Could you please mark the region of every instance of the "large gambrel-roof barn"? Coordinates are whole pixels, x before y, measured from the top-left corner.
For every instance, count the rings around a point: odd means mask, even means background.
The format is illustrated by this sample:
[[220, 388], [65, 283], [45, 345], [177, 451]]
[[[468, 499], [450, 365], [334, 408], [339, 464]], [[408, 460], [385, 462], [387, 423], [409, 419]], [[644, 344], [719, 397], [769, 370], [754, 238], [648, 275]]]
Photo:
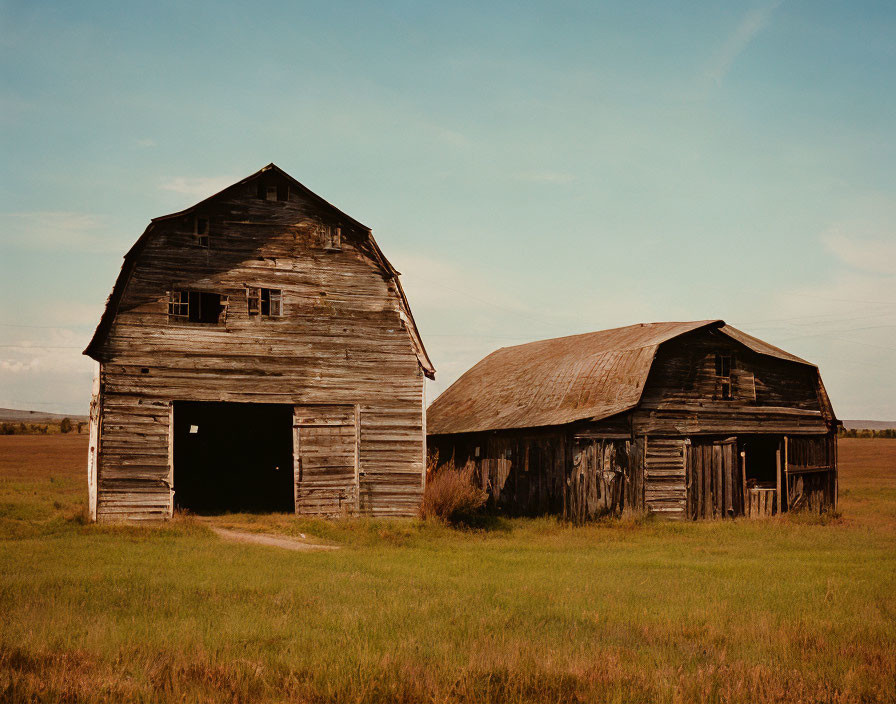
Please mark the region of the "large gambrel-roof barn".
[[126, 257], [98, 327], [85, 353], [100, 363], [92, 401], [89, 473], [91, 515], [98, 520], [168, 518], [177, 507], [197, 511], [281, 510], [312, 514], [413, 515], [419, 508], [425, 476], [424, 377], [435, 376], [395, 270], [382, 253], [367, 226], [351, 218], [272, 164], [184, 211], [153, 219]]
[[837, 488], [836, 439], [837, 420], [816, 366], [717, 320], [643, 324], [501, 348], [480, 361], [432, 403], [428, 410], [428, 445], [441, 465], [474, 466], [496, 505], [509, 513], [560, 513], [576, 520], [629, 507], [676, 518], [764, 515], [805, 506], [821, 510], [835, 505]]

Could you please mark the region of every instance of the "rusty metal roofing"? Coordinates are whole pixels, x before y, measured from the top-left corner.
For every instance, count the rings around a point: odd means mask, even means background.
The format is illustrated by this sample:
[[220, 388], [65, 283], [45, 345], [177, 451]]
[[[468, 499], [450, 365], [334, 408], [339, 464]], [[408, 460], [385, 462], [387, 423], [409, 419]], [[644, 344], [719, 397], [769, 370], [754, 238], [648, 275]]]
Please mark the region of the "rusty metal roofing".
[[630, 410], [638, 404], [658, 347], [664, 342], [700, 328], [714, 328], [758, 353], [804, 364], [810, 363], [729, 326], [721, 320], [647, 323], [608, 330], [545, 340], [499, 349], [476, 364], [435, 400], [427, 411], [427, 434], [447, 434], [503, 429], [560, 425], [582, 420], [597, 420]]

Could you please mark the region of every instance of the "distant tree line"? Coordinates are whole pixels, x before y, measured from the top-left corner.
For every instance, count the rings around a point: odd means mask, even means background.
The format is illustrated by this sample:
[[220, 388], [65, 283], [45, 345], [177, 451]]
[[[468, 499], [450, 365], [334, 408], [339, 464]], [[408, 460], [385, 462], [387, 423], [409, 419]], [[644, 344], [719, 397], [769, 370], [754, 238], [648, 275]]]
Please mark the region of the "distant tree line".
[[66, 417], [62, 419], [59, 423], [47, 423], [43, 424], [35, 423], [24, 423], [4, 422], [0, 423], [0, 435], [41, 434], [61, 433], [65, 434], [75, 432], [79, 434], [85, 431], [87, 424], [82, 421], [75, 422]]
[[872, 429], [848, 429], [841, 427], [839, 430], [839, 437], [856, 438], [881, 438], [896, 439], [896, 429], [882, 429], [878, 430]]

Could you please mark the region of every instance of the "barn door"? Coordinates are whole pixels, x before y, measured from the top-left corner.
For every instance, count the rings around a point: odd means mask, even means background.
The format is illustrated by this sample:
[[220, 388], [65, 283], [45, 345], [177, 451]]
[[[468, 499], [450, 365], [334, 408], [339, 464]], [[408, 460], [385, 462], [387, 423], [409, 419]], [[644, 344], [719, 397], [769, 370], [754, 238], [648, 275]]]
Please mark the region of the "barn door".
[[303, 405], [294, 407], [294, 455], [295, 505], [297, 514], [328, 515], [357, 514], [359, 505], [359, 407], [344, 405]]
[[732, 437], [724, 440], [694, 440], [690, 448], [688, 466], [688, 518], [696, 518], [731, 517], [743, 514], [743, 469], [739, 461], [736, 438]]

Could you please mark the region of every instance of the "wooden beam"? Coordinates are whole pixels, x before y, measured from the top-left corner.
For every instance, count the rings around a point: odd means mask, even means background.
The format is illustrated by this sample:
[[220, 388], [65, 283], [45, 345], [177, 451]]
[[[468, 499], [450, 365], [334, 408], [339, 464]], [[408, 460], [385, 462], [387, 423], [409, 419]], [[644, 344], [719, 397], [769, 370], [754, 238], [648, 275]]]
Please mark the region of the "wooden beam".
[[783, 487], [785, 503], [789, 511], [790, 506], [789, 485], [788, 449], [788, 445], [789, 443], [788, 438], [785, 434], [784, 439], [784, 457], [783, 461], [784, 487]]
[[776, 450], [776, 512], [781, 514], [782, 510], [782, 452], [779, 445], [779, 449]]

